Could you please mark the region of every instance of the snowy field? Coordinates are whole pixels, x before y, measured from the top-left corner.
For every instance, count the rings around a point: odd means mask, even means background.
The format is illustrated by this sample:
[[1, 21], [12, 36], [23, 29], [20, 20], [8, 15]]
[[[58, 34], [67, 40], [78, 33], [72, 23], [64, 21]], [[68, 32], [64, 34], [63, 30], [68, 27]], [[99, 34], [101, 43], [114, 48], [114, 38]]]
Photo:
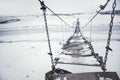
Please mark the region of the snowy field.
[[[44, 77], [45, 73], [51, 69], [50, 58], [47, 52], [49, 52], [47, 42], [46, 35], [44, 27], [43, 17], [39, 15], [30, 15], [26, 16], [1, 16], [0, 19], [1, 24], [0, 25], [0, 80], [44, 80]], [[106, 43], [108, 29], [108, 25], [110, 21], [110, 15], [99, 15], [92, 23], [83, 29], [82, 30], [84, 36], [89, 40], [90, 40], [90, 28], [92, 24], [92, 33], [91, 38], [93, 46], [96, 52], [103, 56], [104, 56]], [[59, 53], [62, 45], [61, 44], [65, 42], [72, 34], [75, 28], [71, 28], [67, 26], [62, 22], [55, 17], [53, 16], [48, 16], [48, 23], [50, 32], [50, 36], [52, 47], [53, 54], [56, 55]], [[111, 47], [113, 51], [109, 53], [108, 57], [107, 66], [107, 70], [110, 71], [116, 71], [120, 78], [120, 59], [119, 61], [120, 55], [120, 16], [117, 15], [115, 18], [112, 37], [111, 43]], [[60, 65], [60, 64], [56, 66], [70, 71], [74, 73], [96, 71], [100, 71], [102, 70], [98, 67], [88, 67], [84, 66], [68, 65]], [[92, 14], [81, 14], [83, 15], [75, 16], [61, 16], [63, 19], [71, 25], [74, 25], [77, 18], [78, 17], [79, 17], [81, 25], [82, 27], [89, 20]]]

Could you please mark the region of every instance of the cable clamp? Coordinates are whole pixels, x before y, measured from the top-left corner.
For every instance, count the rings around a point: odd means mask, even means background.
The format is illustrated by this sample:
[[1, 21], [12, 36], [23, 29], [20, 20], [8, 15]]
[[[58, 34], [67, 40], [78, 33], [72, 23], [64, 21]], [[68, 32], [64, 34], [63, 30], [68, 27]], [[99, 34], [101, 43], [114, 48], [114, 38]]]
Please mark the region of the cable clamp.
[[114, 51], [108, 46], [105, 48], [111, 51]]
[[50, 55], [52, 55], [52, 53], [47, 53]]
[[104, 10], [105, 6], [101, 5], [99, 6], [101, 10]]

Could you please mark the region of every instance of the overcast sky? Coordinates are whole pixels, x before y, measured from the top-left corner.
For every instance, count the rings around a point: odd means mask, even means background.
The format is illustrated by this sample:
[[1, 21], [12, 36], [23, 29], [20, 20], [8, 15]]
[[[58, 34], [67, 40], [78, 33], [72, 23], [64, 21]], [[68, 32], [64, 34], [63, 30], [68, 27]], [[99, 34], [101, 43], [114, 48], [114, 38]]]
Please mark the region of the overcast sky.
[[[46, 5], [54, 11], [54, 12], [59, 13], [77, 13], [90, 12], [94, 12], [98, 10], [99, 10], [99, 5], [104, 4], [106, 4], [104, 3], [108, 0], [44, 0]], [[0, 15], [19, 15], [23, 14], [21, 15], [33, 14], [37, 14], [41, 13], [42, 14], [40, 10], [39, 11], [40, 5], [38, 1], [39, 0], [0, 0]], [[117, 8], [119, 8], [120, 10], [119, 6], [120, 8], [120, 0], [117, 0]], [[112, 7], [109, 5], [111, 4], [113, 0], [111, 0], [111, 1], [107, 7], [107, 9]]]

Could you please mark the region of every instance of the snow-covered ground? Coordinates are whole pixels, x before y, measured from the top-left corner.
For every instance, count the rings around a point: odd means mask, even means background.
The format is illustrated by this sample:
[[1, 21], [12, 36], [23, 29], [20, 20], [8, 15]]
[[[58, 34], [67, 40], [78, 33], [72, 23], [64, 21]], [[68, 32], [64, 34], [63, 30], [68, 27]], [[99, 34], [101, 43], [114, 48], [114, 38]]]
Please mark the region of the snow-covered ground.
[[[50, 58], [47, 52], [49, 52], [47, 42], [46, 35], [44, 27], [43, 17], [38, 15], [31, 15], [27, 16], [15, 16], [3, 17], [5, 16], [0, 17], [0, 21], [5, 20], [10, 20], [10, 22], [2, 24], [0, 24], [0, 80], [44, 80], [44, 77], [45, 73], [51, 69]], [[106, 43], [108, 29], [108, 25], [110, 21], [110, 15], [99, 15], [93, 22], [82, 30], [84, 36], [89, 40], [90, 38], [90, 27], [92, 24], [92, 33], [91, 37], [93, 46], [94, 46], [95, 52], [99, 53], [99, 54], [104, 56]], [[54, 16], [48, 16], [48, 23], [50, 32], [50, 36], [52, 47], [53, 54], [56, 55], [59, 53], [62, 45], [61, 44], [66, 41], [69, 36], [71, 36], [74, 29], [67, 26], [62, 22]], [[120, 55], [120, 16], [116, 16], [114, 23], [113, 32], [112, 36], [111, 47], [113, 51], [109, 53], [108, 59], [107, 66], [108, 71], [116, 71], [120, 78], [120, 59], [119, 61]], [[98, 67], [77, 66], [75, 65], [60, 65], [60, 64], [56, 66], [70, 71], [74, 73], [83, 72], [96, 71], [100, 71], [102, 70]], [[77, 16], [61, 16], [63, 19], [71, 25], [73, 25], [77, 18], [78, 17], [79, 17], [82, 27], [89, 20], [92, 14], [83, 14], [76, 17]], [[11, 19], [18, 19], [21, 21], [17, 21], [13, 20], [13, 23]]]

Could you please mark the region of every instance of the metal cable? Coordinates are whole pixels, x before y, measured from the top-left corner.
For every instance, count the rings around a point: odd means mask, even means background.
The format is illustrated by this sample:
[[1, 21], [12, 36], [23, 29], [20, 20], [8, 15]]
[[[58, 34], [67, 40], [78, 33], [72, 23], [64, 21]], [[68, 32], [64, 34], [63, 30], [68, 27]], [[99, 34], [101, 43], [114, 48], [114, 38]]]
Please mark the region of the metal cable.
[[45, 7], [49, 10], [57, 17], [63, 22], [70, 27], [73, 27], [71, 26], [65, 21], [60, 17], [53, 11], [48, 7], [47, 6]]
[[89, 20], [83, 27], [83, 29], [95, 18], [98, 14], [99, 12], [100, 14], [101, 9]]
[[105, 6], [101, 5], [99, 6], [100, 8], [99, 12], [98, 10], [97, 12], [87, 23], [83, 26], [83, 30], [95, 17], [102, 11], [100, 10], [104, 10], [104, 9], [107, 5], [110, 0], [106, 0], [108, 1], [103, 5]]

